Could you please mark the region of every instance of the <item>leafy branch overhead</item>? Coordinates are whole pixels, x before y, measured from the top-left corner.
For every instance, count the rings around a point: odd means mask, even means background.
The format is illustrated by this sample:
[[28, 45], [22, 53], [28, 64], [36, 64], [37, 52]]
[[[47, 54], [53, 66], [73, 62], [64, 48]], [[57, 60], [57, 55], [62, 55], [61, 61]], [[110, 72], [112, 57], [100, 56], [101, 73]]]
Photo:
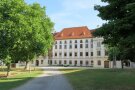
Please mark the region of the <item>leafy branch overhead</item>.
[[98, 16], [102, 18], [101, 19], [108, 21], [101, 26], [103, 27], [98, 28], [94, 34], [96, 36], [102, 36], [104, 39], [104, 43], [109, 45], [111, 47], [115, 47], [115, 46], [119, 48], [121, 52], [121, 59], [129, 59], [133, 61], [135, 61], [135, 55], [134, 57], [135, 51], [135, 29], [134, 31], [135, 25], [135, 0], [103, 0], [101, 1], [107, 3], [107, 5], [105, 6], [96, 5], [95, 8], [95, 10], [99, 11], [99, 12]]

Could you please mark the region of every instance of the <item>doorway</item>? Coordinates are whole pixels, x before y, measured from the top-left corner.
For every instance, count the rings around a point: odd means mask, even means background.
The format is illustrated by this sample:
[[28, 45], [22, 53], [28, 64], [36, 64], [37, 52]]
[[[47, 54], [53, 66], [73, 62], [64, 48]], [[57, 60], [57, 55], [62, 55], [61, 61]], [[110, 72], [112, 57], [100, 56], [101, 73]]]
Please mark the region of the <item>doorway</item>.
[[104, 61], [104, 68], [109, 68], [109, 61]]

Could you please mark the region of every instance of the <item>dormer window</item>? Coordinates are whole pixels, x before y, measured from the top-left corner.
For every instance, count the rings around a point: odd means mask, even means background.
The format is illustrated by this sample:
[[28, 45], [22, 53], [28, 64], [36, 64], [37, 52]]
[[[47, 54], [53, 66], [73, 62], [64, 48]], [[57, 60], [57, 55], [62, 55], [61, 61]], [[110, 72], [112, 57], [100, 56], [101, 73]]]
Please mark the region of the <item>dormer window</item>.
[[70, 36], [74, 36], [74, 32], [72, 32], [68, 35]]

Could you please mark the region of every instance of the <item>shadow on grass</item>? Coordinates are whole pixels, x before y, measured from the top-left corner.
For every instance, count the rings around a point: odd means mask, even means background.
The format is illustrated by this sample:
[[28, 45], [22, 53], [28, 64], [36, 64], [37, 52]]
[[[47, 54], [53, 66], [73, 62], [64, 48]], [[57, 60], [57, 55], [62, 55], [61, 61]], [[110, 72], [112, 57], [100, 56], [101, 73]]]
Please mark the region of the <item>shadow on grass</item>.
[[62, 71], [67, 78], [74, 88], [74, 90], [135, 90], [135, 69], [62, 69], [59, 71]]

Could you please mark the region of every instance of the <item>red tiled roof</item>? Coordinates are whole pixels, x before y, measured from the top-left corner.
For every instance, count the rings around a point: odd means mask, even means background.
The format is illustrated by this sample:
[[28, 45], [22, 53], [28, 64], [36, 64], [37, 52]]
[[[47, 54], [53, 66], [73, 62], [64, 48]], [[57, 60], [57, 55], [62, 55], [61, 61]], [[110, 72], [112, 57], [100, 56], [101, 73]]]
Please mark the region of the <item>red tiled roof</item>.
[[55, 40], [69, 39], [76, 39], [85, 38], [89, 38], [93, 37], [91, 32], [92, 31], [88, 29], [87, 26], [82, 26], [84, 27], [75, 27], [69, 28], [65, 28], [60, 32], [56, 34], [55, 34], [54, 38], [55, 36]]

